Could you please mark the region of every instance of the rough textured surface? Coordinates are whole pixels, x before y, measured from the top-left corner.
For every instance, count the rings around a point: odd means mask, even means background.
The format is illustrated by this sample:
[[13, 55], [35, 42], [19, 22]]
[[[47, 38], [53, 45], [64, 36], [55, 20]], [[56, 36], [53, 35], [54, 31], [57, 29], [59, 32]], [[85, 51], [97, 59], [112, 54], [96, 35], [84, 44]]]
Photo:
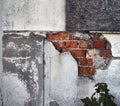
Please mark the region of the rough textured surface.
[[85, 77], [79, 76], [78, 78], [77, 71], [77, 64], [75, 61], [68, 52], [66, 53], [62, 53], [60, 54], [54, 47], [51, 42], [46, 41], [45, 46], [45, 77], [45, 106], [49, 106], [49, 101], [56, 101], [59, 105], [60, 106], [81, 106], [83, 105], [81, 101], [79, 100], [87, 96], [91, 96], [91, 95], [93, 92], [93, 87], [95, 83], [96, 82], [92, 79], [87, 78], [89, 77]]
[[66, 29], [69, 30], [89, 30], [112, 31], [120, 31], [120, 0], [67, 0], [66, 3]]
[[45, 44], [45, 76], [45, 106], [49, 106], [49, 102], [52, 101], [56, 101], [59, 105], [60, 106], [76, 106], [77, 102], [76, 103], [77, 93], [77, 77], [78, 79], [77, 70], [77, 64], [73, 57], [68, 52], [66, 53], [62, 53], [60, 54], [49, 41], [46, 41]]
[[25, 36], [13, 34], [5, 34], [3, 38], [3, 88], [2, 86], [4, 101], [4, 106], [42, 106], [43, 104], [43, 37], [39, 36], [35, 36], [30, 34], [30, 36], [25, 37]]
[[4, 1], [0, 0], [0, 106], [2, 106], [3, 100], [2, 96], [3, 98], [2, 91], [2, 37], [3, 33], [2, 26], [2, 12], [3, 8], [2, 7], [2, 2]]
[[[79, 32], [73, 33], [68, 33], [72, 36], [70, 37], [68, 34], [52, 32], [37, 32], [29, 34], [32, 36], [28, 37], [29, 33], [17, 33], [17, 36], [12, 34], [3, 37], [6, 42], [3, 43], [5, 47], [3, 49], [3, 63], [9, 65], [4, 65], [3, 80], [3, 89], [5, 105], [3, 106], [24, 106], [26, 102], [26, 106], [37, 106], [37, 104], [31, 104], [31, 95], [36, 97], [40, 95], [36, 96], [39, 86], [37, 82], [38, 78], [44, 77], [44, 80], [40, 79], [45, 83], [43, 87], [39, 81], [39, 83], [44, 89], [44, 97], [41, 99], [44, 100], [44, 106], [84, 106], [80, 100], [81, 99], [87, 96], [91, 96], [94, 91], [93, 87], [96, 82], [105, 82], [109, 85], [110, 91], [116, 98], [115, 100], [118, 106], [120, 105], [120, 99], [119, 101], [120, 95], [119, 88], [120, 78], [119, 73], [120, 67], [119, 69], [120, 62], [119, 49], [114, 49], [119, 47], [119, 41], [120, 43], [119, 34], [113, 34], [115, 35], [107, 34], [93, 34], [77, 33]], [[76, 47], [80, 47], [81, 50], [87, 50], [86, 58], [80, 58], [79, 64], [77, 64], [74, 58], [68, 52], [64, 53], [59, 53], [61, 47], [66, 47], [63, 49], [76, 49]], [[97, 67], [96, 74], [92, 78], [84, 76], [78, 76], [78, 65], [85, 65], [84, 66], [94, 65]], [[44, 45], [42, 39], [39, 34], [48, 37], [49, 35], [49, 39], [55, 39], [50, 41], [45, 40]], [[43, 51], [40, 50], [44, 50], [44, 75], [42, 74], [38, 75], [38, 70], [39, 72], [43, 71], [43, 60], [42, 55]], [[57, 51], [54, 45], [53, 45], [55, 41], [59, 48]], [[85, 66], [82, 70], [89, 70]], [[107, 64], [103, 61], [106, 60], [109, 64], [105, 65]], [[68, 40], [73, 40], [73, 42], [68, 42]], [[101, 41], [106, 43], [101, 45]], [[93, 46], [94, 40], [96, 45]], [[26, 36], [21, 36], [21, 34], [26, 35]], [[28, 60], [29, 64], [26, 64]], [[33, 81], [29, 82], [29, 79]], [[4, 52], [7, 50], [8, 52]], [[108, 62], [108, 58], [110, 61]], [[31, 84], [29, 87], [29, 83]], [[32, 47], [33, 49], [29, 48]], [[37, 57], [40, 56], [40, 58]]]
[[31, 30], [54, 31], [61, 31], [65, 30], [65, 1], [63, 0], [56, 1], [56, 0], [22, 0], [3, 0], [4, 5], [3, 14], [3, 29], [6, 30]]
[[70, 52], [72, 55], [76, 60], [78, 64], [79, 69], [78, 72], [79, 75], [89, 76], [93, 76], [95, 74], [96, 70], [97, 69], [102, 68], [100, 69], [104, 69], [108, 66], [111, 56], [112, 58], [111, 49], [111, 45], [102, 34], [94, 33], [82, 33], [78, 32], [72, 33], [64, 32], [60, 32], [58, 33], [53, 33], [47, 34], [46, 38], [52, 42], [57, 50], [58, 50], [62, 53], [63, 52]]

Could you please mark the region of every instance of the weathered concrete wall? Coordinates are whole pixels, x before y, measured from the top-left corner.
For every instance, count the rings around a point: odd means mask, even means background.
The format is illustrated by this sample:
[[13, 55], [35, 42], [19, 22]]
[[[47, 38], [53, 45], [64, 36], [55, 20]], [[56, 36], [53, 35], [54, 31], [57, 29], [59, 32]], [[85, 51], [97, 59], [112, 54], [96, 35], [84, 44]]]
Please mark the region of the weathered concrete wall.
[[65, 0], [58, 0], [60, 1], [52, 0], [18, 0], [3, 0], [3, 6], [4, 4], [3, 13], [3, 29], [6, 30], [31, 30], [48, 31], [60, 31], [65, 30]]
[[[77, 62], [72, 56], [69, 52], [64, 53], [60, 53], [58, 50], [57, 51], [52, 43], [52, 42], [45, 40], [45, 42], [41, 41], [42, 39], [39, 34], [44, 35], [42, 36], [47, 36], [51, 33], [49, 32], [36, 32], [36, 34], [31, 33], [29, 38], [29, 33], [20, 33], [16, 35], [15, 36], [10, 34], [6, 36], [3, 37], [3, 70], [4, 68], [3, 75], [3, 88], [4, 102], [5, 106], [24, 106], [26, 102], [26, 106], [39, 106], [38, 104], [43, 99], [44, 106], [81, 106], [83, 105], [81, 101], [79, 100], [87, 96], [91, 96], [94, 91], [94, 84], [98, 82], [105, 82], [108, 84], [110, 91], [116, 98], [115, 100], [118, 105], [119, 106], [120, 104], [119, 97], [120, 99], [119, 84], [119, 78], [120, 80], [119, 71], [120, 59], [119, 55], [120, 35], [118, 34], [111, 35], [109, 34], [103, 34], [102, 38], [103, 37], [105, 37], [106, 41], [110, 43], [110, 47], [112, 54], [110, 58], [110, 62], [104, 70], [100, 68], [96, 70], [96, 71], [95, 75], [91, 77], [83, 76], [78, 76], [78, 66]], [[43, 92], [37, 89], [43, 89], [44, 87], [44, 96], [42, 95], [41, 96], [41, 99], [38, 99], [41, 95], [36, 95], [38, 94], [43, 94]], [[87, 35], [81, 34], [83, 35], [76, 33], [82, 37]], [[43, 58], [44, 56], [44, 65], [44, 69], [43, 68]], [[22, 34], [26, 36], [25, 37], [20, 35]], [[44, 52], [44, 55], [42, 58], [43, 53]], [[38, 74], [39, 70], [41, 72]], [[76, 35], [76, 37], [80, 37], [78, 36]], [[93, 53], [94, 49], [91, 53]], [[42, 106], [43, 104], [40, 105], [40, 106]], [[43, 69], [44, 73], [43, 75]], [[44, 76], [44, 81], [43, 79]]]
[[43, 37], [39, 36], [36, 36], [32, 34], [29, 35], [31, 36], [25, 36], [17, 34], [4, 34], [3, 39], [3, 72], [2, 76], [3, 80], [3, 84], [2, 88], [3, 94], [3, 101], [4, 105], [2, 106], [43, 106]]
[[[95, 74], [92, 78], [88, 77], [80, 76], [76, 76], [75, 72], [78, 72], [76, 71], [70, 71], [73, 76], [71, 77], [73, 78], [75, 77], [75, 79], [72, 79], [70, 78], [68, 82], [68, 79], [64, 80], [65, 85], [61, 85], [60, 87], [58, 85], [53, 88], [52, 87], [54, 85], [56, 85], [58, 79], [58, 82], [63, 80], [64, 78], [57, 76], [59, 74], [57, 73], [58, 71], [60, 76], [61, 74], [60, 72], [65, 73], [61, 76], [64, 76], [65, 74], [66, 78], [68, 74], [63, 72], [67, 72], [65, 71], [70, 70], [69, 67], [67, 69], [63, 64], [66, 64], [66, 62], [64, 63], [64, 60], [61, 64], [61, 59], [55, 49], [47, 42], [44, 44], [48, 45], [45, 50], [47, 54], [49, 57], [46, 57], [46, 62], [45, 69], [47, 69], [46, 78], [45, 82], [47, 82], [46, 88], [45, 91], [47, 91], [46, 94], [46, 100], [52, 101], [51, 100], [52, 98], [54, 102], [55, 100], [60, 106], [64, 105], [62, 103], [66, 106], [82, 106], [80, 99], [84, 98], [87, 96], [91, 96], [94, 91], [94, 87], [95, 83], [100, 82], [105, 82], [107, 83], [111, 93], [116, 97], [115, 101], [117, 104], [119, 106], [120, 104], [119, 97], [120, 99], [119, 86], [120, 88], [119, 75], [119, 71], [120, 59], [119, 55], [120, 51], [119, 47], [120, 39], [120, 35], [118, 34], [112, 34], [114, 35], [107, 34], [103, 34], [103, 36], [101, 36], [101, 39], [105, 38], [107, 40], [105, 41], [110, 43], [105, 43], [107, 46], [104, 47], [107, 49], [111, 49], [111, 52], [110, 57], [106, 57], [108, 55], [109, 56], [107, 52], [107, 54], [105, 52], [104, 56], [106, 56], [103, 58], [109, 58], [110, 62], [108, 62], [107, 66], [105, 65], [106, 68], [102, 69], [97, 67], [96, 73]], [[62, 43], [67, 41], [69, 40], [64, 38], [68, 38], [64, 35], [63, 34], [61, 39], [60, 37], [60, 33], [58, 34], [54, 33], [56, 34], [48, 34], [49, 38], [53, 39], [52, 42], [54, 45], [54, 42], [58, 43], [57, 47], [55, 44], [55, 46], [56, 48], [61, 51], [62, 46], [63, 48], [68, 46], [69, 47], [65, 49], [67, 49], [72, 46], [71, 45], [67, 46], [69, 45], [66, 46], [66, 43], [63, 47]], [[66, 90], [66, 86], [69, 86], [69, 83], [74, 81], [76, 82], [77, 80], [77, 85], [74, 83], [72, 83], [70, 89], [75, 88], [77, 88], [77, 96], [75, 92], [72, 96], [71, 102], [67, 102], [70, 100], [68, 99], [67, 98], [65, 104], [64, 101], [66, 99], [60, 99], [61, 96], [63, 92], [66, 92], [63, 90]], [[95, 62], [97, 62], [96, 65], [102, 64], [104, 65], [101, 61], [99, 54], [100, 56], [99, 52], [96, 56], [95, 54]], [[54, 88], [56, 92], [55, 92], [53, 96], [51, 92], [51, 87], [54, 90]], [[96, 53], [94, 49], [92, 50], [91, 48], [91, 54], [92, 54]], [[79, 33], [77, 37], [81, 36], [82, 37], [84, 38], [85, 37], [84, 33], [82, 36]], [[52, 81], [51, 80], [54, 78], [57, 80], [54, 80], [54, 84], [50, 82]], [[96, 38], [99, 43], [99, 40], [96, 36], [93, 41], [96, 41]], [[98, 44], [100, 48], [97, 49], [103, 50], [103, 48], [101, 48], [101, 43], [100, 45]], [[73, 61], [69, 60], [67, 63], [72, 64], [72, 62]], [[63, 91], [61, 91], [59, 90], [62, 86]], [[57, 91], [58, 90], [61, 92], [60, 95]], [[59, 72], [59, 71], [61, 68], [62, 66], [62, 70]], [[69, 97], [71, 97], [71, 93], [70, 92]], [[84, 50], [86, 48], [81, 48], [82, 51], [82, 49]], [[58, 58], [58, 57], [60, 58], [55, 60], [55, 58]], [[56, 95], [59, 94], [57, 97], [54, 95]], [[96, 44], [95, 47], [98, 47]], [[57, 48], [58, 46], [59, 48], [59, 49]], [[51, 55], [51, 58], [48, 58], [50, 57]], [[74, 67], [72, 65], [70, 66]], [[49, 102], [48, 101], [47, 106]], [[60, 65], [61, 67], [58, 66]], [[68, 96], [67, 94], [66, 97]], [[76, 49], [75, 47], [74, 49]], [[69, 58], [70, 60], [70, 56]], [[67, 92], [69, 92], [68, 90]], [[63, 95], [62, 97], [64, 97]], [[62, 102], [61, 104], [61, 100]], [[74, 40], [75, 42], [75, 39]], [[63, 42], [62, 41], [63, 39]]]
[[2, 98], [3, 100], [2, 95], [2, 37], [3, 33], [2, 26], [2, 12], [3, 8], [2, 7], [2, 2], [4, 1], [0, 0], [0, 106], [2, 106]]
[[[89, 54], [95, 54], [94, 58], [95, 66], [100, 66], [105, 67], [104, 70], [100, 68], [95, 71], [89, 70], [84, 74], [91, 75], [92, 73], [92, 77], [78, 76], [78, 66], [77, 62], [80, 60], [76, 61], [75, 60], [70, 53], [61, 53], [55, 49], [51, 42], [46, 40], [45, 42], [41, 41], [43, 39], [33, 35], [29, 36], [29, 32], [24, 32], [26, 30], [51, 31], [62, 31], [65, 30], [65, 24], [67, 22], [66, 29], [71, 30], [91, 29], [104, 30], [119, 30], [120, 26], [119, 25], [119, 8], [120, 3], [116, 3], [120, 0], [114, 0], [113, 6], [115, 4], [114, 9], [118, 12], [114, 12], [114, 16], [110, 11], [110, 7], [105, 7], [104, 3], [109, 0], [103, 0], [92, 2], [96, 0], [82, 0], [83, 6], [85, 6], [81, 9], [78, 8], [80, 2], [75, 2], [78, 0], [67, 0], [67, 4], [76, 4], [67, 8], [66, 19], [65, 18], [65, 0], [21, 0], [23, 1], [15, 0], [4, 0], [3, 2], [4, 7], [3, 10], [1, 5], [0, 8], [0, 24], [2, 19], [3, 20], [0, 26], [0, 60], [1, 60], [2, 55], [1, 51], [2, 47], [2, 32], [1, 25], [3, 25], [3, 29], [12, 31], [15, 30], [23, 30], [23, 32], [14, 36], [10, 34], [3, 37], [3, 69], [3, 74], [1, 74], [2, 70], [2, 60], [0, 63], [0, 82], [3, 77], [3, 84], [2, 89], [4, 97], [4, 106], [44, 106], [63, 106], [81, 106], [84, 104], [79, 100], [89, 95], [90, 97], [93, 92], [93, 87], [96, 82], [100, 82], [102, 81], [108, 83], [111, 92], [116, 98], [115, 100], [118, 105], [120, 105], [120, 90], [119, 92], [120, 84], [119, 66], [120, 64], [120, 35], [112, 34], [104, 34], [99, 40], [98, 37], [93, 37], [94, 39], [87, 39], [89, 38], [88, 34], [76, 32], [74, 39], [71, 40], [78, 40], [78, 43], [65, 43], [65, 46], [63, 42], [69, 40], [61, 39], [64, 41], [54, 39], [52, 42], [57, 42], [60, 47], [67, 49], [66, 47], [72, 48], [71, 50], [75, 49], [76, 45], [80, 47], [85, 50], [92, 49], [88, 50]], [[91, 42], [102, 40], [100, 39], [104, 40], [103, 42], [100, 41], [97, 47], [101, 50], [105, 50], [109, 48], [111, 53], [106, 52], [102, 58], [99, 55], [99, 51], [93, 50], [92, 46], [90, 47]], [[79, 67], [81, 64], [86, 67], [91, 67], [85, 59], [83, 63], [79, 62]], [[37, 35], [47, 36], [46, 34], [47, 32], [38, 32]], [[107, 63], [107, 67], [104, 61], [109, 59], [111, 61]], [[74, 52], [75, 55], [80, 56], [80, 51], [78, 51], [77, 54]], [[84, 3], [87, 1], [90, 2], [90, 6], [87, 6], [88, 3]], [[96, 6], [94, 7], [98, 9], [88, 8], [91, 6]], [[87, 57], [85, 51], [82, 57]], [[1, 9], [3, 12], [3, 17], [1, 17]], [[85, 11], [89, 9], [95, 11], [91, 11]], [[75, 12], [70, 13], [73, 9]], [[100, 14], [95, 15], [99, 11]], [[80, 45], [80, 37], [82, 42]], [[89, 40], [89, 44], [85, 43]], [[27, 37], [21, 36], [21, 34], [26, 36]], [[84, 69], [83, 73], [87, 71]], [[101, 13], [103, 17], [100, 17]], [[101, 45], [105, 47], [101, 48]], [[109, 53], [110, 57], [107, 57]], [[0, 102], [0, 106], [3, 104]], [[62, 36], [65, 37], [64, 33]], [[45, 58], [44, 63], [42, 62]], [[1, 2], [0, 0], [0, 5], [2, 4]], [[106, 43], [104, 41], [107, 42], [107, 46]]]

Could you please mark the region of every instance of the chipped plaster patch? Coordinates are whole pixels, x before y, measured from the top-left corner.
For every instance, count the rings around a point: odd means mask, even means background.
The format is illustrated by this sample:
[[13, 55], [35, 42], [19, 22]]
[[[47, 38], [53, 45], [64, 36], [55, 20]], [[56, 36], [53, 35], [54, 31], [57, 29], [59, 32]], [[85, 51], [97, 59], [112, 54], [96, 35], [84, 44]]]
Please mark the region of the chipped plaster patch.
[[[80, 75], [91, 76], [95, 74], [95, 68], [98, 69], [106, 69], [109, 64], [111, 57], [112, 57], [111, 52], [111, 45], [107, 39], [102, 35], [104, 34], [98, 33], [88, 33], [72, 32], [63, 32], [62, 34], [59, 32], [58, 32], [54, 34], [52, 33], [48, 34], [48, 36], [46, 38], [52, 42], [58, 51], [59, 50], [61, 52], [67, 52], [69, 51], [71, 53], [78, 63], [79, 71]], [[85, 59], [91, 58], [93, 60], [93, 64], [91, 64], [91, 65], [84, 62], [83, 65], [80, 65], [81, 60], [80, 59], [83, 58], [87, 58]], [[70, 43], [72, 44], [68, 43], [69, 42], [74, 42], [72, 41], [76, 42], [76, 44], [77, 45], [73, 46], [74, 44]], [[64, 37], [61, 35], [63, 34], [67, 35]], [[70, 46], [65, 46], [67, 45], [67, 42], [69, 45]], [[86, 43], [82, 43], [83, 40]], [[83, 51], [87, 51], [85, 52], [83, 54]], [[86, 69], [82, 67], [87, 67]], [[88, 69], [89, 71], [84, 71]], [[90, 69], [91, 67], [92, 71]]]
[[[14, 73], [20, 82], [21, 81], [26, 89], [23, 90], [29, 94], [29, 96], [25, 94], [23, 95], [27, 96], [27, 100], [22, 104], [22, 101], [18, 102], [16, 101], [19, 101], [19, 93], [16, 93], [17, 97], [12, 95], [11, 99], [12, 97], [14, 100], [14, 102], [12, 99], [7, 102], [9, 103], [5, 103], [5, 105], [12, 106], [21, 106], [38, 105], [42, 105], [43, 101], [42, 97], [43, 95], [43, 80], [42, 82], [43, 74], [43, 59], [42, 55], [43, 51], [42, 52], [43, 43], [43, 37], [41, 37], [29, 36], [27, 37], [20, 35], [20, 37], [15, 34], [11, 35], [7, 34], [7, 35], [3, 37], [3, 49], [4, 47], [3, 56], [3, 69], [4, 67], [3, 75], [4, 73], [6, 78], [7, 76], [8, 72], [11, 78]], [[7, 93], [9, 92], [9, 88], [6, 87], [5, 91]], [[14, 49], [10, 49], [12, 46], [16, 46], [18, 48]], [[12, 88], [12, 81], [10, 80], [9, 85], [10, 83]], [[22, 93], [22, 89], [18, 91]], [[7, 97], [5, 97], [5, 101], [7, 101]], [[7, 81], [6, 85], [7, 87], [8, 82]], [[13, 90], [11, 89], [10, 89], [11, 91]], [[18, 82], [17, 79], [16, 81]], [[11, 103], [12, 100], [13, 102]], [[40, 43], [41, 41], [42, 43]], [[23, 86], [22, 84], [21, 86]], [[14, 38], [15, 37], [17, 38]], [[39, 42], [36, 42], [37, 41]], [[9, 49], [8, 48], [9, 46]]]
[[90, 36], [86, 33], [74, 32], [76, 33], [70, 33], [72, 34], [76, 37], [77, 37], [81, 39], [87, 40], [90, 39]]
[[93, 66], [97, 69], [105, 69], [107, 65], [106, 59], [100, 56], [100, 50], [96, 49], [90, 49], [92, 50], [88, 50], [87, 57], [88, 58], [92, 58], [93, 60]]

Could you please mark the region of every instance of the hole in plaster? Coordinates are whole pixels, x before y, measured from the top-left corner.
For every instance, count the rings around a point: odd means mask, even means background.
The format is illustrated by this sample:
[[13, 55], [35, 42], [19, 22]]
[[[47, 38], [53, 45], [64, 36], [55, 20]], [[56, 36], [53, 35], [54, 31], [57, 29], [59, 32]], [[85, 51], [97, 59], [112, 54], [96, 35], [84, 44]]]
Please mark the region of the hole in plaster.
[[[52, 42], [55, 47], [58, 51], [62, 53], [63, 52], [70, 52], [73, 57], [74, 57], [78, 64], [79, 69], [78, 71], [79, 75], [88, 76], [93, 76], [95, 73], [96, 69], [100, 69], [104, 70], [108, 67], [112, 57], [111, 49], [111, 45], [109, 41], [102, 35], [104, 34], [98, 33], [84, 33], [76, 32], [74, 33], [62, 32], [52, 34], [52, 33], [47, 34], [46, 39]], [[93, 62], [91, 65], [90, 59], [92, 59], [92, 63]]]

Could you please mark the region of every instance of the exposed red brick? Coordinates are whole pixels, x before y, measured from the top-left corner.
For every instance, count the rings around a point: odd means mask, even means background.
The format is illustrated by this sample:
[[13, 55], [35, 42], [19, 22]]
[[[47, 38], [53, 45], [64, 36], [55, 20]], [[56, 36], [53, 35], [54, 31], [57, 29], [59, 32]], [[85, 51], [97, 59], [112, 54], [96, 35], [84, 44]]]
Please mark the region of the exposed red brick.
[[66, 48], [77, 48], [78, 46], [78, 42], [76, 41], [72, 41], [68, 42], [64, 42], [66, 43]]
[[76, 41], [70, 41], [66, 42], [54, 42], [52, 43], [56, 46], [55, 47], [63, 49], [61, 48], [77, 48], [78, 46], [78, 42]]
[[93, 62], [92, 58], [80, 58], [80, 65], [87, 65], [91, 66], [93, 63]]
[[105, 50], [101, 50], [100, 54], [101, 56], [106, 58], [109, 57], [110, 57], [111, 53], [109, 49]]
[[91, 58], [87, 58], [87, 65], [93, 65], [93, 59]]
[[75, 56], [75, 58], [78, 57], [85, 57], [86, 55], [86, 50], [70, 50], [70, 51], [74, 58]]
[[79, 44], [80, 48], [87, 48], [88, 46], [88, 42], [83, 40], [81, 40], [80, 42], [80, 46]]
[[69, 40], [69, 34], [64, 32], [59, 32], [61, 33], [52, 34], [48, 34], [47, 37], [48, 40]]
[[93, 42], [93, 48], [105, 48], [106, 46], [106, 41], [104, 40], [96, 40], [94, 41]]
[[93, 62], [92, 58], [96, 56], [96, 52], [93, 51], [93, 54], [92, 52], [87, 55], [91, 56], [88, 58], [86, 57], [87, 51], [90, 51], [87, 49], [92, 49], [96, 48], [96, 50], [100, 51], [100, 54], [99, 54], [102, 58], [103, 56], [106, 62], [107, 59], [106, 58], [111, 56], [110, 46], [106, 43], [109, 43], [107, 42], [102, 34], [93, 34], [86, 36], [83, 35], [79, 36], [78, 37], [73, 34], [64, 32], [60, 32], [60, 33], [53, 34], [49, 34], [47, 35], [47, 39], [53, 42], [54, 46], [61, 52], [70, 52], [74, 58], [75, 58], [79, 65], [79, 75], [89, 76], [93, 76], [94, 75], [96, 70], [95, 69], [95, 68], [91, 66], [93, 66]]
[[94, 34], [90, 34], [90, 38], [93, 40], [100, 40], [102, 37], [104, 39], [103, 35], [100, 33], [96, 33]]
[[79, 68], [78, 73], [80, 75], [91, 76], [95, 75], [95, 73], [96, 71], [94, 67], [79, 67], [78, 70]]
[[68, 52], [71, 51], [67, 48], [62, 48], [62, 52]]

